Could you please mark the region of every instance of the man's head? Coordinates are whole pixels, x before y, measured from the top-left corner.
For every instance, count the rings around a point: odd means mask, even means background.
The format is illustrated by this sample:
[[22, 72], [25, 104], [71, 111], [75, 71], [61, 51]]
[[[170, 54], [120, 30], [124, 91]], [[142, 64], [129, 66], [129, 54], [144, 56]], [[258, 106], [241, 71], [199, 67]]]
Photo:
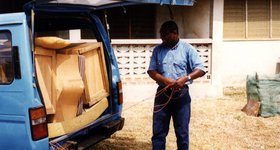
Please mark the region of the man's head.
[[160, 31], [160, 35], [164, 45], [168, 46], [169, 47], [174, 47], [177, 43], [179, 40], [178, 26], [177, 25], [174, 21], [168, 21], [164, 22], [161, 26]]

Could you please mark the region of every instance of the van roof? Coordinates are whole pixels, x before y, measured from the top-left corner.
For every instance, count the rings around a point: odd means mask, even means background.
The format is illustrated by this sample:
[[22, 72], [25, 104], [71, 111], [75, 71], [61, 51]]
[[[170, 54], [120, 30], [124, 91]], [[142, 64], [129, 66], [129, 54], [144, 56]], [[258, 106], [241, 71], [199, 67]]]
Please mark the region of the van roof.
[[96, 8], [101, 7], [107, 8], [105, 6], [110, 7], [113, 5], [121, 5], [129, 3], [138, 4], [143, 4], [148, 3], [159, 4], [164, 5], [162, 4], [173, 5], [186, 5], [190, 6], [193, 5], [194, 0], [34, 0], [37, 1], [39, 3], [46, 3], [51, 4], [49, 3], [60, 4], [66, 4], [83, 5], [92, 6]]

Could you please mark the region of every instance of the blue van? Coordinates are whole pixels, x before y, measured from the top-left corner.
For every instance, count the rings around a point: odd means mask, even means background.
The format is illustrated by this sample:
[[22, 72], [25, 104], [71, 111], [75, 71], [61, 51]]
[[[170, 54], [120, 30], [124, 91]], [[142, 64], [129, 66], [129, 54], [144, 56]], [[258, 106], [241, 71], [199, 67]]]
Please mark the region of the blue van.
[[[119, 6], [131, 5], [146, 2], [165, 4], [191, 5], [193, 0], [179, 0], [175, 1], [165, 0], [144, 0], [112, 1], [108, 0], [98, 1], [81, 1], [65, 0], [45, 1], [32, 1], [24, 6], [25, 12], [20, 13], [0, 14], [0, 130], [0, 149], [58, 149], [62, 148], [77, 149], [83, 149], [103, 139], [110, 137], [110, 135], [123, 128], [124, 122], [122, 115], [123, 95], [121, 82], [116, 59], [107, 33], [95, 10]], [[92, 39], [87, 41], [69, 41], [69, 32], [71, 30], [79, 30]]]

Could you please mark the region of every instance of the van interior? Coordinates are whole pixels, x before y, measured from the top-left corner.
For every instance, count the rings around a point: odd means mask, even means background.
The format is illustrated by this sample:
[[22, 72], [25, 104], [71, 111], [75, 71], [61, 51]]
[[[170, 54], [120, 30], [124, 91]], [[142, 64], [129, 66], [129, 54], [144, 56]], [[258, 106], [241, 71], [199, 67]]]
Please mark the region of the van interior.
[[36, 77], [46, 109], [49, 134], [49, 138], [53, 138], [79, 130], [95, 120], [107, 111], [106, 110], [109, 106], [109, 90], [108, 69], [106, 63], [106, 55], [103, 47], [103, 43], [97, 40], [92, 32], [90, 36], [93, 38], [90, 42], [80, 42], [71, 43], [69, 39], [69, 30], [78, 29], [87, 33], [94, 30], [93, 25], [89, 21], [79, 17], [76, 18], [72, 16], [66, 15], [59, 17], [54, 17], [50, 15], [40, 15], [40, 19], [35, 17], [35, 44], [34, 48]]

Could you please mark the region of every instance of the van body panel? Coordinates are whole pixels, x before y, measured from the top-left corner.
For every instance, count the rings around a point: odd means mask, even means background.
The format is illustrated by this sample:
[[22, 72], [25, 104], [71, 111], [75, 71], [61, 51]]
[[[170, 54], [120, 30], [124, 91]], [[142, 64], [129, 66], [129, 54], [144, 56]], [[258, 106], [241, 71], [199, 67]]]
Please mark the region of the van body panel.
[[[44, 105], [37, 82], [35, 71], [34, 55], [31, 49], [32, 43], [31, 28], [27, 21], [30, 21], [30, 16], [23, 13], [4, 14], [0, 16], [0, 31], [6, 31], [11, 34], [11, 44], [10, 51], [13, 52], [13, 47], [17, 47], [18, 51], [21, 77], [17, 78], [13, 77], [13, 80], [7, 84], [0, 84], [0, 126], [1, 130], [0, 139], [0, 149], [45, 149], [54, 148], [59, 145], [63, 145], [66, 141], [75, 139], [78, 140], [82, 136], [94, 136], [93, 131], [99, 130], [102, 126], [112, 122], [120, 122], [120, 127], [114, 126], [109, 133], [102, 128], [102, 134], [104, 133], [104, 137], [109, 137], [114, 132], [122, 128], [124, 120], [121, 116], [122, 109], [122, 105], [118, 104], [118, 97], [117, 82], [121, 82], [116, 59], [107, 34], [99, 18], [86, 9], [74, 9], [60, 10], [62, 11], [47, 9], [43, 10], [35, 9], [36, 16], [40, 14], [40, 12], [62, 13], [82, 13], [84, 17], [88, 17], [95, 26], [93, 27], [99, 36], [97, 40], [102, 41], [104, 49], [106, 52], [106, 62], [107, 66], [110, 90], [110, 96], [108, 97], [109, 105], [103, 114], [97, 119], [81, 129], [75, 132], [53, 139], [45, 138], [36, 141], [32, 140], [31, 125], [29, 115], [29, 109], [39, 107]], [[14, 70], [15, 66], [11, 66], [10, 70]]]
[[39, 3], [53, 3], [58, 4], [56, 3], [63, 4], [73, 4], [80, 5], [91, 6], [97, 9], [101, 8], [106, 9], [104, 8], [120, 7], [129, 4], [141, 4], [148, 3], [155, 4], [159, 4], [164, 5], [162, 4], [173, 5], [192, 6], [195, 0], [104, 0], [86, 1], [82, 1], [64, 0], [55, 0], [57, 1], [51, 0], [35, 0]]
[[39, 141], [33, 141], [31, 137], [29, 116], [28, 112], [29, 108], [38, 106], [43, 104], [34, 96], [33, 76], [32, 73], [33, 72], [32, 63], [32, 56], [30, 48], [29, 30], [26, 21], [26, 17], [24, 13], [13, 13], [15, 14], [4, 15], [0, 15], [1, 24], [0, 25], [0, 31], [6, 30], [10, 32], [11, 34], [12, 47], [17, 46], [18, 48], [19, 57], [20, 61], [21, 79], [15, 79], [9, 84], [0, 84], [0, 127], [1, 131], [0, 138], [0, 145], [1, 149], [10, 149], [11, 147], [14, 149], [36, 149], [48, 146], [48, 139], [44, 139]]
[[[99, 19], [96, 15], [86, 8], [80, 9], [82, 8], [78, 8], [71, 6], [62, 6], [58, 8], [53, 5], [51, 6], [46, 6], [26, 7], [29, 8], [33, 8], [35, 16], [52, 16], [56, 15], [58, 17], [68, 17], [70, 16], [74, 18], [86, 18], [94, 25], [90, 28], [95, 31], [97, 36], [97, 41], [103, 43], [103, 48], [105, 53], [107, 70], [108, 71], [109, 85], [109, 90], [110, 96], [106, 98], [108, 98], [109, 105], [108, 107], [99, 118], [84, 127], [78, 131], [64, 135], [60, 137], [49, 139], [52, 146], [51, 148], [61, 145], [66, 141], [71, 140], [75, 140], [79, 141], [79, 137], [86, 136], [94, 136], [97, 129], [98, 131], [100, 127], [107, 124], [111, 122], [120, 122], [120, 127], [114, 127], [114, 132], [122, 128], [121, 124], [123, 124], [124, 120], [121, 116], [122, 109], [122, 105], [118, 104], [118, 97], [117, 82], [120, 82], [120, 76], [119, 72], [116, 58], [109, 39], [104, 27]], [[105, 130], [102, 134], [106, 135], [108, 138], [112, 133], [106, 133]], [[26, 10], [28, 17], [30, 17], [30, 10]], [[62, 26], [64, 25], [62, 21]], [[42, 28], [39, 29], [42, 30]]]

